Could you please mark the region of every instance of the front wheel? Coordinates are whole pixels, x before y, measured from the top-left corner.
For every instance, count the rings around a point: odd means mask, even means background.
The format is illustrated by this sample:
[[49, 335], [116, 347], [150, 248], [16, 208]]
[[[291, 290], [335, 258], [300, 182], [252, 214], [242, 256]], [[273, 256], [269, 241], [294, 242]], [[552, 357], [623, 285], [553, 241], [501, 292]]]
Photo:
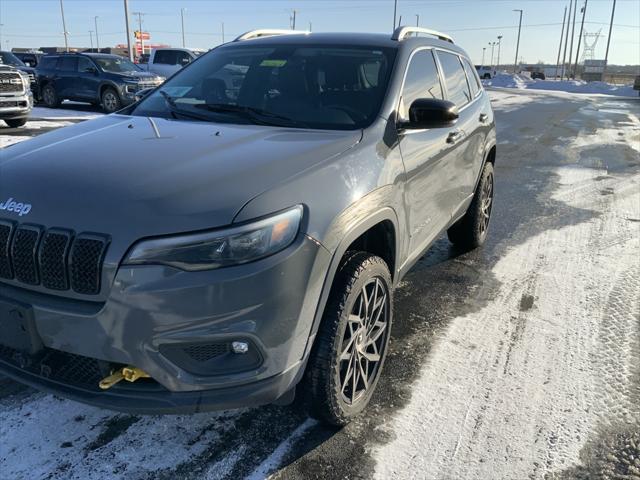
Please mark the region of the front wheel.
[[486, 161], [472, 201], [465, 215], [447, 230], [449, 240], [456, 245], [466, 249], [472, 249], [481, 246], [486, 240], [493, 205], [494, 187], [494, 172], [492, 163]]
[[21, 118], [17, 119], [5, 119], [6, 124], [10, 127], [12, 128], [16, 128], [21, 127], [25, 125], [27, 121], [27, 118]]
[[45, 85], [42, 91], [42, 99], [45, 105], [50, 108], [55, 108], [61, 105], [61, 101], [56, 92], [55, 88], [51, 85]]
[[107, 113], [112, 113], [120, 110], [121, 106], [121, 102], [120, 98], [118, 94], [115, 90], [111, 88], [106, 88], [103, 93], [101, 97], [103, 110]]
[[368, 404], [379, 380], [387, 352], [392, 318], [392, 284], [388, 266], [383, 259], [365, 252], [348, 252], [336, 276], [305, 374], [303, 388], [308, 397], [311, 415], [332, 425], [345, 425], [354, 417], [363, 411]]

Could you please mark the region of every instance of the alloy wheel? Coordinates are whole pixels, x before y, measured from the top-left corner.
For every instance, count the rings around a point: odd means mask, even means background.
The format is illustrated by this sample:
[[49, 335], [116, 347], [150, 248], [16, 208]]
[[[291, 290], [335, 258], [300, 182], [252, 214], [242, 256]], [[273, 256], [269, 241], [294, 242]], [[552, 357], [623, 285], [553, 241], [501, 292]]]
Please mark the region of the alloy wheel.
[[491, 214], [493, 195], [493, 174], [490, 174], [487, 179], [483, 187], [481, 205], [481, 213], [482, 217], [480, 220], [480, 233], [484, 234], [488, 229]]
[[363, 286], [350, 313], [342, 340], [338, 365], [341, 396], [344, 402], [350, 405], [354, 405], [365, 396], [369, 389], [374, 385], [380, 370], [381, 361], [387, 344], [386, 338], [389, 333], [389, 296], [383, 283], [378, 277], [374, 277]]
[[103, 97], [103, 105], [106, 111], [109, 112], [113, 112], [117, 110], [118, 104], [118, 99], [114, 93], [112, 92], [106, 92]]

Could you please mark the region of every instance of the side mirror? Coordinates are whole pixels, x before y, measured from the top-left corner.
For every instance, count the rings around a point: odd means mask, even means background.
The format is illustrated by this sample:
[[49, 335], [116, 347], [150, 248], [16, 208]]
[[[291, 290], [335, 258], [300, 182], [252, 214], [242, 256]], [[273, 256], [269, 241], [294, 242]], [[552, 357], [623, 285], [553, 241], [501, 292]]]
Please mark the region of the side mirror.
[[412, 103], [409, 109], [409, 120], [400, 125], [402, 128], [411, 129], [444, 128], [454, 125], [459, 117], [459, 112], [457, 106], [453, 103], [449, 101], [438, 99], [419, 98]]
[[148, 88], [137, 91], [134, 96], [136, 102], [141, 100], [150, 94], [156, 88], [152, 87]]

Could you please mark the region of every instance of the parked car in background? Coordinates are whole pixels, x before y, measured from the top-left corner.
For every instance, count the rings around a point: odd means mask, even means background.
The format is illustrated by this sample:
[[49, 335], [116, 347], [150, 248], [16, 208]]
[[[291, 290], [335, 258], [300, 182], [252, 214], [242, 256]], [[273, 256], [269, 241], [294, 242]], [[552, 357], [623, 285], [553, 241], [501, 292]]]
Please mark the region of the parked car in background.
[[536, 79], [542, 80], [546, 80], [546, 76], [544, 72], [540, 71], [532, 71], [531, 74], [531, 79], [537, 80]]
[[33, 106], [33, 96], [30, 87], [30, 79], [25, 73], [9, 65], [0, 64], [0, 120], [2, 120], [10, 127], [16, 128], [22, 126], [26, 123]]
[[[133, 413], [182, 413], [293, 401], [297, 394], [315, 417], [343, 426], [366, 408], [381, 377], [392, 329], [395, 287], [443, 232], [462, 249], [475, 249], [486, 241], [492, 209], [496, 132], [491, 103], [466, 52], [446, 34], [415, 27], [399, 27], [392, 35], [353, 33], [331, 34], [266, 30], [249, 32], [203, 56], [136, 103], [118, 112], [39, 136], [11, 147], [0, 159], [0, 199], [14, 208], [0, 210], [0, 323], [0, 375], [88, 403]], [[58, 61], [85, 58], [62, 55]]]
[[44, 56], [44, 52], [11, 52], [27, 66], [33, 68], [37, 67], [38, 61], [39, 63], [40, 58]]
[[485, 66], [475, 65], [475, 68], [479, 75], [481, 79], [489, 79], [493, 78], [496, 74], [496, 70], [489, 66]]
[[0, 64], [7, 65], [11, 66], [20, 71], [24, 72], [28, 77], [30, 81], [30, 87], [33, 92], [37, 91], [36, 76], [34, 68], [28, 66], [19, 59], [16, 55], [11, 52], [7, 51], [0, 51]]
[[146, 63], [146, 70], [168, 78], [170, 76], [185, 66], [189, 64], [204, 52], [205, 50], [180, 48], [159, 48], [152, 51]]
[[639, 91], [639, 95], [640, 95], [640, 75], [635, 77], [634, 86], [633, 85], [634, 90], [635, 90]]
[[91, 53], [66, 53], [44, 56], [37, 69], [37, 81], [39, 85], [39, 96], [47, 107], [58, 107], [63, 100], [80, 101], [102, 106], [104, 112], [111, 113], [135, 101], [135, 96], [138, 91], [160, 85], [165, 80], [161, 76], [145, 71], [127, 59], [116, 55]]

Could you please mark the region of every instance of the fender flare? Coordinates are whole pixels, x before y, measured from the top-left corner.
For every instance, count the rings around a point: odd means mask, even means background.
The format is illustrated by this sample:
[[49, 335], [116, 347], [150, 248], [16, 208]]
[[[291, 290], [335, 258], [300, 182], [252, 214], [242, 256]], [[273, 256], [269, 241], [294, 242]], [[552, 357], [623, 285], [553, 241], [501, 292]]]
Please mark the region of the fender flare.
[[397, 271], [398, 261], [400, 253], [400, 243], [398, 239], [399, 224], [396, 212], [392, 207], [384, 207], [367, 216], [354, 225], [342, 239], [334, 251], [325, 277], [316, 309], [304, 354], [304, 359], [305, 363], [308, 358], [321, 322], [333, 283], [341, 261], [351, 244], [363, 234], [374, 226], [385, 221], [390, 221], [393, 225], [395, 240], [394, 264], [391, 269], [391, 274], [394, 284], [398, 276]]

